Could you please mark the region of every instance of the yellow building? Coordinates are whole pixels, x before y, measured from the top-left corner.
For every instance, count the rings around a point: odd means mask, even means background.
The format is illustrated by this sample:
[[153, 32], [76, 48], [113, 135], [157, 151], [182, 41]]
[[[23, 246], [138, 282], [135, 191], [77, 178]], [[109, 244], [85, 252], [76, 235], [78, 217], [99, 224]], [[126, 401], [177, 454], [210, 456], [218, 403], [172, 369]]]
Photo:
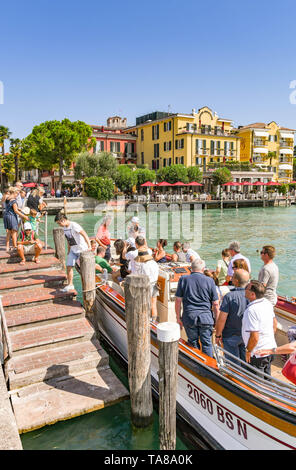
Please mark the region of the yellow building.
[[188, 167], [198, 165], [204, 172], [210, 163], [221, 163], [230, 161], [239, 160], [239, 138], [232, 126], [232, 120], [221, 118], [208, 107], [203, 107], [197, 112], [193, 109], [191, 114], [155, 112], [136, 118], [136, 126], [129, 127], [124, 131], [137, 136], [137, 164], [148, 164], [150, 168], [156, 170], [174, 164], [183, 164]]
[[256, 123], [238, 128], [238, 135], [240, 138], [240, 157], [241, 161], [248, 161], [255, 164], [259, 168], [268, 170], [274, 172], [274, 181], [287, 182], [291, 181], [293, 173], [293, 160], [294, 138], [295, 130], [281, 127], [274, 121], [268, 124], [262, 123]]

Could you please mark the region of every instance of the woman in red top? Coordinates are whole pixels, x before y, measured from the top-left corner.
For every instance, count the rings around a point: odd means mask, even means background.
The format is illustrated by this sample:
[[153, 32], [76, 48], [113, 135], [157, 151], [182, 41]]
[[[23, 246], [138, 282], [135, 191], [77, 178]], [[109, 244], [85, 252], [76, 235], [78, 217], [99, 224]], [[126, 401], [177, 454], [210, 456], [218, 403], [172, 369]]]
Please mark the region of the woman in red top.
[[105, 258], [108, 262], [111, 258], [111, 253], [110, 248], [111, 242], [109, 229], [108, 228], [111, 222], [112, 218], [110, 215], [109, 215], [104, 218], [104, 219], [97, 232], [96, 239], [97, 243], [101, 246], [106, 250], [104, 260]]

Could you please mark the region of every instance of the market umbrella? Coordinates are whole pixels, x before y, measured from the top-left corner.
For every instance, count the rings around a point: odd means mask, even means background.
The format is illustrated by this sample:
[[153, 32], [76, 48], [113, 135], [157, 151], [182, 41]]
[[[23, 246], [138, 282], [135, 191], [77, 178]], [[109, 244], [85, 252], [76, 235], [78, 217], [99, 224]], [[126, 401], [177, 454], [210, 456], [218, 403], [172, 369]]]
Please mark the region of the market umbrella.
[[174, 182], [173, 186], [185, 186], [185, 183], [179, 181], [175, 183]]
[[253, 183], [245, 181], [238, 184], [241, 184], [239, 185], [245, 186], [249, 186], [253, 185]]
[[240, 186], [240, 183], [236, 182], [227, 182], [229, 183], [224, 183], [223, 186]]
[[184, 184], [187, 186], [203, 186], [203, 184], [202, 183], [194, 182], [191, 182], [189, 183]]
[[292, 181], [288, 184], [296, 184], [296, 181]]
[[167, 182], [163, 181], [164, 182], [158, 183], [156, 185], [157, 187], [164, 186], [173, 186], [173, 185]]
[[254, 182], [253, 185], [258, 186], [263, 186], [267, 184], [261, 181], [256, 181], [258, 182]]
[[153, 183], [149, 181], [147, 182], [146, 182], [142, 184], [141, 183], [141, 187], [152, 187], [158, 185], [154, 183]]
[[268, 181], [270, 182], [266, 183], [266, 186], [280, 186], [281, 184], [282, 183], [272, 181]]
[[23, 186], [24, 187], [30, 188], [31, 186], [31, 188], [36, 186], [36, 183], [30, 182], [32, 183], [24, 183]]

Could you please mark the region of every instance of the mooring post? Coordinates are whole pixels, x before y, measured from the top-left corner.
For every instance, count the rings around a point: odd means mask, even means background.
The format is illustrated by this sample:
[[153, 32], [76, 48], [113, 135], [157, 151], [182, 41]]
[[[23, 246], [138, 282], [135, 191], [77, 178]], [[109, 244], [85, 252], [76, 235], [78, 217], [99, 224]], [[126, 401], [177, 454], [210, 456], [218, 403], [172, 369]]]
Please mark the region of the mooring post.
[[149, 278], [145, 275], [127, 275], [124, 285], [125, 299], [125, 309], [127, 330], [128, 352], [128, 374], [131, 404], [131, 421], [137, 427], [146, 427], [152, 422], [153, 416], [153, 410], [151, 384], [151, 353], [150, 326], [151, 304], [151, 291]]
[[94, 323], [94, 313], [95, 293], [95, 258], [94, 254], [90, 251], [83, 251], [80, 256], [80, 269], [82, 285], [83, 303], [84, 308], [86, 312], [86, 316]]
[[175, 450], [176, 442], [176, 400], [177, 386], [178, 364], [178, 342], [180, 338], [180, 328], [179, 324], [171, 322], [165, 322], [157, 325], [157, 336], [159, 344], [159, 430], [160, 450]]
[[62, 264], [64, 269], [65, 269], [65, 242], [64, 229], [61, 227], [57, 227], [53, 229], [53, 236], [55, 248], [55, 256], [59, 259]]

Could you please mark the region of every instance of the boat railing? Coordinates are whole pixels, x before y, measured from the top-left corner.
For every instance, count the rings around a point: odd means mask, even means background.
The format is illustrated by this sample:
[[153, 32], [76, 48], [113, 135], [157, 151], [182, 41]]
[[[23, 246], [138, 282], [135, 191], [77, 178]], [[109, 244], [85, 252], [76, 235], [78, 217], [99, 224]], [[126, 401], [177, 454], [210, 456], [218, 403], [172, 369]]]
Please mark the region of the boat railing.
[[[275, 400], [281, 403], [295, 408], [296, 398], [296, 390], [294, 385], [282, 381], [270, 375], [263, 372], [228, 352], [219, 346], [213, 344], [213, 348], [219, 371], [225, 378], [234, 379], [236, 380], [236, 385], [241, 388], [240, 383], [246, 385], [253, 390], [256, 395], [260, 394], [265, 401]], [[278, 406], [274, 401], [273, 405]]]
[[6, 359], [11, 357], [12, 355], [12, 348], [9, 336], [8, 329], [4, 312], [4, 310], [2, 302], [2, 297], [0, 294], [0, 363], [3, 364]]

